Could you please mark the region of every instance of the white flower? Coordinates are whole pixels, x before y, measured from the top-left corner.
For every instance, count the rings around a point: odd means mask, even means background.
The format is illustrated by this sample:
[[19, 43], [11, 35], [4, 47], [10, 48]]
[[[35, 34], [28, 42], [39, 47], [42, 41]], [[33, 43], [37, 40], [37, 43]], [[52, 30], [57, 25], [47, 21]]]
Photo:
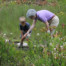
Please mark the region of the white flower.
[[12, 35], [14, 33], [9, 33]]
[[63, 45], [66, 44], [66, 42], [64, 42]]
[[33, 46], [36, 47], [36, 45]]
[[56, 48], [54, 48], [54, 51], [56, 51]]
[[37, 37], [38, 36], [41, 34], [37, 33]]
[[66, 42], [65, 43], [66, 45]]
[[56, 59], [58, 57], [55, 56], [54, 58]]
[[64, 38], [59, 38], [62, 40]]
[[9, 39], [6, 39], [5, 42], [9, 42]]
[[20, 43], [17, 43], [18, 46], [20, 46]]
[[63, 49], [63, 46], [60, 46], [61, 49]]
[[63, 57], [64, 59], [64, 56]]
[[54, 53], [54, 57], [55, 56], [58, 54]]
[[6, 36], [6, 34], [3, 34], [3, 36]]
[[6, 34], [3, 34], [3, 37], [6, 37]]
[[62, 38], [59, 38], [59, 40], [62, 40]]
[[23, 43], [23, 46], [28, 46], [28, 43]]
[[50, 43], [50, 46], [52, 46], [52, 43]]

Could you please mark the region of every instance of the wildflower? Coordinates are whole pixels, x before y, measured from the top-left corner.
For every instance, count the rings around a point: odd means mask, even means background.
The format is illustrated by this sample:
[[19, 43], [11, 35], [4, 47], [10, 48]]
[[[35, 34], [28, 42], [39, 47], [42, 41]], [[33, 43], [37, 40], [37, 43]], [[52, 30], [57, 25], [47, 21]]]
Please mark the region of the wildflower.
[[3, 37], [7, 36], [5, 35], [7, 34], [3, 34]]
[[63, 49], [63, 46], [60, 46], [61, 49]]
[[50, 46], [52, 46], [52, 43], [50, 43]]
[[64, 59], [64, 56], [63, 57]]
[[17, 43], [18, 46], [20, 46], [20, 43]]
[[5, 41], [6, 43], [9, 42], [9, 39], [6, 39]]
[[56, 53], [54, 53], [54, 56], [56, 56]]
[[54, 59], [58, 59], [59, 57], [58, 58], [58, 53], [54, 53]]
[[36, 45], [33, 46], [36, 47]]
[[64, 42], [63, 45], [66, 44], [66, 42]]
[[37, 33], [37, 37], [38, 36], [41, 34]]
[[12, 35], [14, 33], [9, 33]]
[[23, 43], [23, 46], [28, 46], [28, 44], [27, 43]]
[[56, 48], [54, 48], [54, 51], [56, 51]]
[[59, 58], [57, 57], [56, 55], [54, 58], [55, 60]]
[[59, 40], [62, 40], [64, 38], [59, 38]]
[[6, 34], [4, 34], [2, 35], [6, 36]]
[[56, 56], [53, 58], [56, 59]]
[[61, 46], [59, 47], [63, 48], [63, 46]]
[[65, 26], [65, 24], [62, 24], [62, 28], [66, 27]]

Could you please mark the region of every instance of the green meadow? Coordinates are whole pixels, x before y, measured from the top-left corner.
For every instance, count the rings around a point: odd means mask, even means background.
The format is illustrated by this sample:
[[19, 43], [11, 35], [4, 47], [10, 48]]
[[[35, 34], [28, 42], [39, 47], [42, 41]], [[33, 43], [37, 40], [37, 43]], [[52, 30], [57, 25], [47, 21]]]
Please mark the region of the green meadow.
[[[65, 3], [66, 1], [64, 1], [58, 0], [57, 3], [57, 4], [58, 5], [54, 6], [48, 5], [50, 4], [40, 6], [35, 4], [27, 4], [29, 3], [21, 4], [17, 4], [17, 3], [13, 1], [9, 3], [5, 2], [6, 3], [1, 3], [0, 6], [0, 66], [65, 66], [66, 62], [65, 64], [66, 60], [66, 3]], [[18, 46], [14, 44], [14, 41], [20, 41], [20, 37], [19, 22], [20, 24], [19, 19], [19, 17], [23, 16], [27, 17], [26, 16], [26, 13], [28, 9], [34, 9], [38, 11], [39, 10], [41, 10], [45, 9], [50, 11], [54, 13], [59, 17], [60, 21], [59, 25], [56, 29], [56, 31], [54, 35], [56, 37], [52, 38], [51, 38], [49, 34], [47, 34], [45, 30], [45, 26], [42, 22], [38, 21], [37, 22], [35, 27], [32, 31], [31, 38], [30, 36], [29, 41], [24, 41], [28, 43], [29, 49], [27, 50], [20, 49], [17, 47]], [[31, 24], [32, 24], [32, 20], [30, 19], [25, 18], [27, 19], [25, 20], [30, 23]], [[5, 43], [5, 40], [8, 39], [12, 42], [9, 45], [9, 42]], [[47, 0], [50, 2], [51, 4], [51, 0]], [[58, 33], [56, 36], [56, 32]]]

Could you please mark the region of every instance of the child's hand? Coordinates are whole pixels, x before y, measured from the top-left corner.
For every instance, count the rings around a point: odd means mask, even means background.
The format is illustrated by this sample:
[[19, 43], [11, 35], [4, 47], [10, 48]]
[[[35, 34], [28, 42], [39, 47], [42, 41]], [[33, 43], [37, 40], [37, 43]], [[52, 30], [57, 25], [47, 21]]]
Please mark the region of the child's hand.
[[27, 33], [22, 37], [26, 38], [27, 34]]
[[22, 37], [22, 41], [26, 38], [27, 34], [26, 34]]

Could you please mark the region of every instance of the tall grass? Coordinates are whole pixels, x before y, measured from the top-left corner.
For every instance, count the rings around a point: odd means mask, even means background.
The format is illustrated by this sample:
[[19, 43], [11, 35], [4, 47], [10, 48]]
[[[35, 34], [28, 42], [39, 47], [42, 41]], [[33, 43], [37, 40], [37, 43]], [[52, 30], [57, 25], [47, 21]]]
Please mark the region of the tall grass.
[[[62, 65], [60, 66], [65, 66], [65, 59], [66, 55], [65, 57], [66, 51], [66, 35], [65, 37], [66, 33], [66, 27], [65, 25], [63, 29], [62, 26], [62, 24], [66, 25], [66, 18], [65, 5], [66, 4], [62, 3], [62, 1], [59, 1], [58, 5], [60, 6], [54, 6], [56, 7], [48, 5], [40, 6], [32, 4], [28, 5], [30, 4], [23, 4], [17, 5], [16, 3], [12, 2], [9, 4], [4, 6], [0, 6], [0, 32], [5, 33], [8, 35], [11, 35], [8, 33], [13, 33], [13, 37], [12, 35], [8, 37], [11, 38], [11, 37], [14, 38], [14, 37], [18, 38], [20, 33], [19, 26], [19, 17], [21, 16], [25, 16], [26, 18], [26, 14], [27, 10], [31, 8], [32, 10], [32, 8], [38, 10], [36, 11], [43, 9], [45, 9], [49, 10], [54, 13], [58, 15], [60, 20], [60, 23], [56, 30], [58, 30], [58, 32], [62, 33], [62, 37], [58, 37], [51, 39], [50, 35], [40, 30], [43, 30], [43, 26], [44, 27], [46, 26], [41, 22], [38, 21], [36, 24], [36, 26], [32, 32], [31, 38], [30, 38], [28, 42], [29, 48], [29, 50], [27, 51], [23, 51], [22, 49], [20, 50], [16, 49], [16, 46], [15, 48], [14, 44], [9, 45], [9, 43], [5, 43], [5, 42], [0, 36], [0, 51], [1, 49], [0, 54], [0, 66], [2, 63], [2, 66], [4, 66], [5, 63], [5, 66], [8, 66], [6, 65], [11, 66], [9, 65], [14, 66], [32, 66], [30, 65], [35, 66], [33, 65], [38, 66], [58, 66]], [[32, 20], [28, 19], [25, 20], [30, 23], [31, 24], [32, 24]], [[41, 47], [40, 44], [44, 46], [45, 47]], [[37, 33], [39, 33], [38, 37], [37, 34]], [[34, 46], [36, 47], [33, 47]]]
[[[52, 11], [53, 13], [55, 13], [55, 14], [59, 13], [63, 11], [64, 12], [64, 15], [62, 15], [60, 14], [60, 15], [58, 15], [60, 19], [60, 24], [63, 23], [66, 24], [66, 19], [65, 19], [66, 13], [65, 13], [65, 6], [64, 7], [63, 6], [61, 6], [62, 9], [58, 8], [58, 6], [53, 7], [53, 6], [50, 6], [50, 5], [45, 5], [45, 6], [32, 5], [32, 4], [31, 5], [21, 4], [20, 5], [17, 5], [17, 4], [9, 4], [8, 6], [3, 6], [0, 8], [0, 31], [4, 33], [10, 33], [10, 32], [13, 32], [16, 35], [16, 34], [19, 35], [19, 18], [20, 16], [25, 16], [26, 17], [26, 13], [28, 9], [33, 8], [33, 9], [36, 9], [38, 11], [38, 10], [45, 9]], [[40, 24], [40, 22], [39, 23], [37, 23], [37, 27], [40, 28], [39, 26], [41, 25], [41, 26], [44, 26], [42, 24]], [[31, 24], [32, 23], [32, 20], [29, 19], [26, 20]], [[61, 27], [61, 25], [59, 25]], [[61, 4], [60, 4], [61, 5]], [[63, 7], [63, 8], [62, 8]], [[40, 24], [40, 25], [39, 25]]]

